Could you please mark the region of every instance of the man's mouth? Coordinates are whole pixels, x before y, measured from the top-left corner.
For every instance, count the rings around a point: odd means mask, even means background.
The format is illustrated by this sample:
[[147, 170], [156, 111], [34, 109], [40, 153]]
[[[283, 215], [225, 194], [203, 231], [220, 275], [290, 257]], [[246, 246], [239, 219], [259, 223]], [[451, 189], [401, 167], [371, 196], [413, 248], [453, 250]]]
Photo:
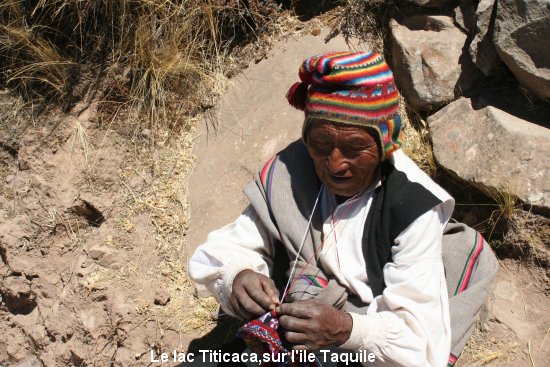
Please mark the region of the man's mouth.
[[352, 178], [352, 176], [347, 177], [341, 176], [337, 176], [330, 174], [328, 174], [328, 176], [332, 182], [339, 184], [349, 182]]

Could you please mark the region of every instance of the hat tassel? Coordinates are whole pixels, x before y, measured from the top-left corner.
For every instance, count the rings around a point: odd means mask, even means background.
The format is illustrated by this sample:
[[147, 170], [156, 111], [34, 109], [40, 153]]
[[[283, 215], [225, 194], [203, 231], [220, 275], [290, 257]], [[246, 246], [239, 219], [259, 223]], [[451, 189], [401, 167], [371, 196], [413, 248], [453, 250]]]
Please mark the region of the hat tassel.
[[307, 93], [308, 89], [308, 84], [301, 82], [296, 82], [289, 90], [286, 96], [289, 104], [297, 109], [304, 111], [306, 106]]

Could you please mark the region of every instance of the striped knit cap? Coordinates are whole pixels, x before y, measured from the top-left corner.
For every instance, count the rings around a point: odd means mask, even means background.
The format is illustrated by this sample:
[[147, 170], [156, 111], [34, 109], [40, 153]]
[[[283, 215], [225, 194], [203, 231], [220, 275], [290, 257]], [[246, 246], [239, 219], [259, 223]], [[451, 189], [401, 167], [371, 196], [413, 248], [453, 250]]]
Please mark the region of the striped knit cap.
[[381, 55], [375, 52], [332, 52], [307, 58], [301, 66], [299, 72], [300, 82], [294, 84], [290, 89], [287, 95], [288, 102], [296, 108], [306, 112], [306, 120], [304, 124], [303, 135], [305, 140], [305, 133], [312, 119], [326, 120], [339, 123], [368, 127], [374, 130], [378, 133], [383, 151], [382, 159], [386, 158], [401, 146], [402, 139], [401, 122], [398, 112], [400, 95], [395, 85], [392, 72]]

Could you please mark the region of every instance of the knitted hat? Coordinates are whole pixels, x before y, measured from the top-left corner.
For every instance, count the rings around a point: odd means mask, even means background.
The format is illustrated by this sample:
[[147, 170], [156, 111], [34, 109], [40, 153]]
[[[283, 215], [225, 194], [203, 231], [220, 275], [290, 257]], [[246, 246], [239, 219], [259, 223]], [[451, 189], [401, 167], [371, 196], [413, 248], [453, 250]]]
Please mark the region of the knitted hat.
[[299, 72], [300, 82], [294, 84], [287, 93], [287, 98], [290, 104], [296, 108], [305, 111], [306, 115], [303, 132], [304, 138], [311, 119], [319, 119], [340, 123], [371, 128], [378, 133], [380, 140], [380, 145], [383, 151], [382, 160], [401, 147], [402, 136], [401, 121], [398, 112], [400, 95], [395, 85], [392, 72], [381, 55], [375, 52], [332, 52], [314, 56], [305, 60], [301, 66]]

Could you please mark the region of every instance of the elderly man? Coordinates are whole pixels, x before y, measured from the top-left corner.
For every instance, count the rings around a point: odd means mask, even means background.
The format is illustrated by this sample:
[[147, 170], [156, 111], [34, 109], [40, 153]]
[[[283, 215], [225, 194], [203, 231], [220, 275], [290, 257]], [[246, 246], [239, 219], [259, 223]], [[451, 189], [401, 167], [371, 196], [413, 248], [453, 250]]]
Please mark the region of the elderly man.
[[[401, 151], [402, 127], [398, 113], [399, 95], [391, 70], [379, 54], [339, 52], [314, 56], [304, 61], [299, 72], [301, 81], [292, 87], [287, 96], [291, 105], [305, 111], [302, 139], [292, 143], [269, 161], [245, 191], [251, 204], [236, 221], [210, 234], [206, 242], [197, 248], [189, 263], [189, 275], [197, 282], [204, 284], [216, 296], [227, 313], [243, 320], [251, 320], [274, 309], [281, 327], [281, 337], [295, 349], [316, 350], [335, 346], [357, 352], [366, 350], [374, 354], [376, 361], [365, 365], [418, 366], [441, 366], [453, 364], [466, 342], [477, 314], [486, 298], [497, 268], [494, 256], [478, 233], [462, 225], [448, 224], [455, 204], [453, 198], [425, 174]], [[281, 271], [285, 272], [287, 281], [277, 287], [274, 280]]]

